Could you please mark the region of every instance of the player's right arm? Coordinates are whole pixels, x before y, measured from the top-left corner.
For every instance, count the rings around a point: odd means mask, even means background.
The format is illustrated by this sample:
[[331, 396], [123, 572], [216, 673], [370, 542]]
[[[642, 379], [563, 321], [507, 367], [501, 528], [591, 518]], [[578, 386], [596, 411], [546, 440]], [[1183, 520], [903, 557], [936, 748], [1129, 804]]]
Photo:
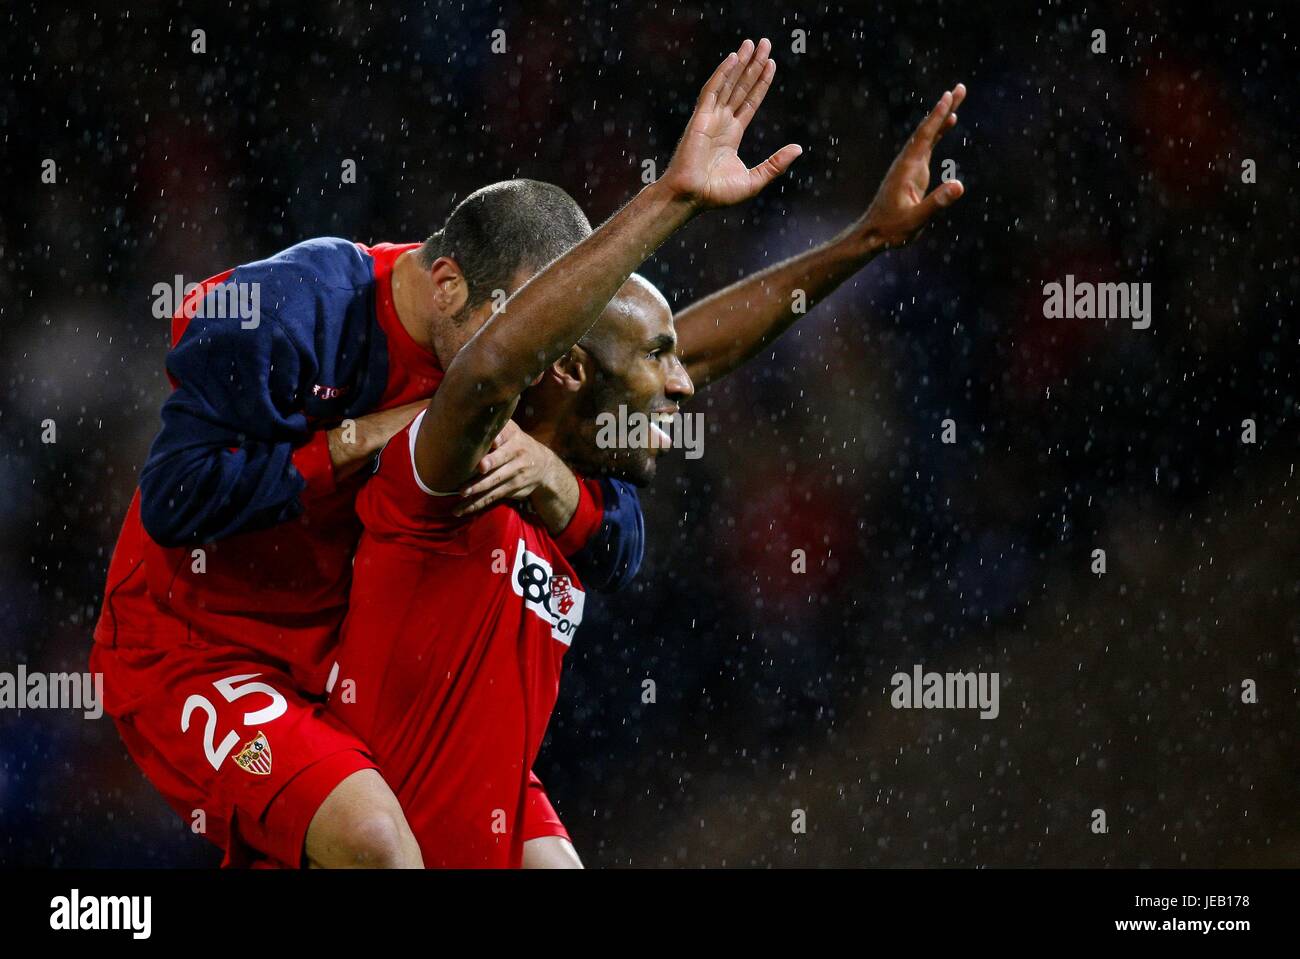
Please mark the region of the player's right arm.
[[427, 400], [420, 400], [405, 405], [364, 415], [355, 419], [351, 427], [340, 426], [323, 432], [328, 448], [334, 479], [341, 480], [359, 471], [394, 435], [405, 427], [427, 404]]
[[704, 208], [737, 204], [755, 195], [793, 163], [801, 149], [790, 144], [751, 170], [736, 155], [743, 134], [769, 87], [775, 65], [766, 55], [767, 43], [758, 48], [748, 40], [719, 66], [703, 89], [684, 134], [663, 176], [640, 192], [622, 210], [514, 293], [454, 358], [422, 421], [415, 447], [415, 464], [424, 486], [441, 491], [455, 490], [468, 478], [512, 412], [521, 393], [590, 329], [597, 317], [634, 270], [668, 237]]
[[291, 335], [275, 317], [261, 315], [255, 328], [247, 328], [237, 319], [195, 316], [167, 357], [167, 370], [176, 387], [161, 408], [162, 428], [153, 443], [140, 477], [142, 522], [151, 537], [165, 547], [218, 539], [249, 527], [270, 525], [297, 514], [307, 475], [320, 473], [330, 466], [327, 444], [323, 438], [296, 459], [294, 454], [311, 439], [304, 415], [292, 411], [309, 361], [304, 344]]
[[[251, 325], [236, 317], [194, 315], [167, 356], [167, 368], [175, 388], [162, 407], [162, 428], [153, 443], [140, 477], [142, 523], [153, 540], [167, 547], [217, 540], [247, 530], [267, 527], [300, 514], [305, 497], [332, 490], [336, 481], [356, 469], [414, 416], [422, 404], [360, 417], [346, 429], [312, 431], [303, 412], [305, 398], [321, 365], [316, 345], [320, 313], [313, 291], [317, 278], [299, 267], [261, 264], [237, 269], [221, 282], [259, 284], [268, 305]], [[312, 254], [328, 268], [341, 259], [324, 243]], [[338, 240], [345, 253], [353, 248]]]

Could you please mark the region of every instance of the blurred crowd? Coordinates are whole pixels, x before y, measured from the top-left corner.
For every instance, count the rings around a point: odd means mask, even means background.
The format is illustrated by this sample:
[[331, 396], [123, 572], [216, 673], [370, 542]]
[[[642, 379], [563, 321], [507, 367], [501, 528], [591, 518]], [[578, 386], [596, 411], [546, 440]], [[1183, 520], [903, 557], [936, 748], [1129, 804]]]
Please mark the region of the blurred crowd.
[[[787, 179], [747, 206], [700, 218], [645, 266], [675, 308], [832, 236], [862, 213], [898, 146], [942, 91], [963, 80], [971, 92], [935, 160], [952, 159], [968, 193], [912, 247], [874, 261], [750, 366], [695, 397], [707, 431], [702, 460], [672, 457], [644, 498], [650, 550], [639, 581], [626, 593], [590, 604], [538, 770], [588, 865], [1294, 865], [1300, 857], [1295, 744], [1300, 604], [1296, 477], [1297, 146], [1291, 104], [1298, 24], [1284, 6], [1184, 17], [1159, 5], [1043, 3], [1014, 18], [959, 4], [681, 4], [252, 2], [74, 9], [19, 4], [1, 14], [0, 165], [0, 669], [84, 670], [109, 556], [167, 393], [168, 324], [151, 313], [154, 284], [197, 280], [316, 235], [371, 242], [423, 240], [465, 193], [494, 180], [526, 175], [565, 186], [597, 223], [640, 188], [644, 160], [663, 168], [704, 78], [740, 37], [773, 38], [777, 80], [746, 142], [751, 162], [792, 141], [806, 150]], [[206, 865], [220, 858], [163, 804], [126, 756], [111, 723], [69, 713], [0, 711], [0, 865]], [[1001, 716], [890, 709], [890, 676], [920, 662], [930, 669], [999, 671]], [[1152, 283], [1155, 312], [1149, 331], [1112, 319], [1044, 319], [1042, 286], [1065, 278]], [[1107, 810], [1109, 834], [1088, 829], [1096, 808]], [[1257, 681], [1259, 702], [1240, 702], [1245, 678]], [[1091, 572], [1095, 548], [1106, 549], [1107, 573]], [[340, 182], [345, 159], [356, 160], [356, 183]]]

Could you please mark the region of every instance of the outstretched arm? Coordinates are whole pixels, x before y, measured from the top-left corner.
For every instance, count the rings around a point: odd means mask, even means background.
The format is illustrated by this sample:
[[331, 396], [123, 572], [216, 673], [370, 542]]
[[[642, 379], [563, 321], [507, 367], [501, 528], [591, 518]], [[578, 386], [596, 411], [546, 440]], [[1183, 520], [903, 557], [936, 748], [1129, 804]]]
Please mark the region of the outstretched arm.
[[705, 85], [683, 136], [663, 176], [642, 191], [622, 210], [514, 293], [454, 358], [421, 423], [415, 446], [415, 464], [424, 485], [445, 492], [459, 487], [469, 476], [511, 414], [522, 391], [583, 336], [631, 273], [668, 237], [702, 209], [738, 203], [753, 196], [789, 166], [801, 150], [790, 144], [755, 168], [748, 169], [736, 154], [742, 137], [769, 86], [775, 66], [765, 54], [770, 44], [745, 41], [738, 54], [730, 54]]
[[[677, 315], [678, 351], [697, 389], [731, 372], [765, 348], [799, 318], [882, 251], [909, 243], [938, 211], [956, 201], [964, 193], [960, 181], [945, 182], [927, 195], [932, 150], [945, 132], [957, 123], [956, 111], [967, 91], [960, 83], [953, 90], [945, 92], [930, 114], [923, 120], [891, 166], [866, 213], [833, 240], [744, 279], [696, 303]], [[802, 312], [795, 312], [794, 291], [803, 291]]]

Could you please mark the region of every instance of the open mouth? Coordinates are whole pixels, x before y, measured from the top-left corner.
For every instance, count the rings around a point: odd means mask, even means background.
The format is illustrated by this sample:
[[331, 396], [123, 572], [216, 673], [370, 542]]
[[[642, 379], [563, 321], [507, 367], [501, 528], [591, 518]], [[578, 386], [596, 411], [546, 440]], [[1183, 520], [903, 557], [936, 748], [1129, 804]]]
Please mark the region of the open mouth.
[[670, 431], [673, 427], [675, 412], [657, 412], [650, 415], [650, 426], [651, 434], [650, 449], [671, 449], [673, 444]]

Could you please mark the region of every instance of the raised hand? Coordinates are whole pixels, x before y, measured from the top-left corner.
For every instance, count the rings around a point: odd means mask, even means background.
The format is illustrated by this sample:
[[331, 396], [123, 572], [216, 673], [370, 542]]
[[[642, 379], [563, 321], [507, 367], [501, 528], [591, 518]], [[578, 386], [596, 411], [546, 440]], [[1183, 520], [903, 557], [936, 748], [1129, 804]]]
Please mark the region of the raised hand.
[[965, 98], [966, 88], [960, 82], [951, 91], [945, 92], [929, 115], [923, 120], [889, 168], [868, 210], [855, 226], [871, 243], [882, 249], [902, 246], [914, 239], [939, 209], [950, 205], [963, 195], [964, 188], [958, 179], [942, 183], [927, 195], [930, 173], [929, 166], [933, 149], [947, 130], [957, 123], [956, 110]]
[[687, 127], [661, 180], [676, 194], [699, 208], [727, 206], [752, 198], [777, 177], [785, 172], [803, 150], [797, 144], [786, 145], [762, 163], [751, 169], [738, 157], [738, 149], [743, 135], [770, 87], [775, 71], [775, 61], [769, 58], [771, 43], [763, 38], [756, 46], [748, 39], [720, 64], [703, 88]]

